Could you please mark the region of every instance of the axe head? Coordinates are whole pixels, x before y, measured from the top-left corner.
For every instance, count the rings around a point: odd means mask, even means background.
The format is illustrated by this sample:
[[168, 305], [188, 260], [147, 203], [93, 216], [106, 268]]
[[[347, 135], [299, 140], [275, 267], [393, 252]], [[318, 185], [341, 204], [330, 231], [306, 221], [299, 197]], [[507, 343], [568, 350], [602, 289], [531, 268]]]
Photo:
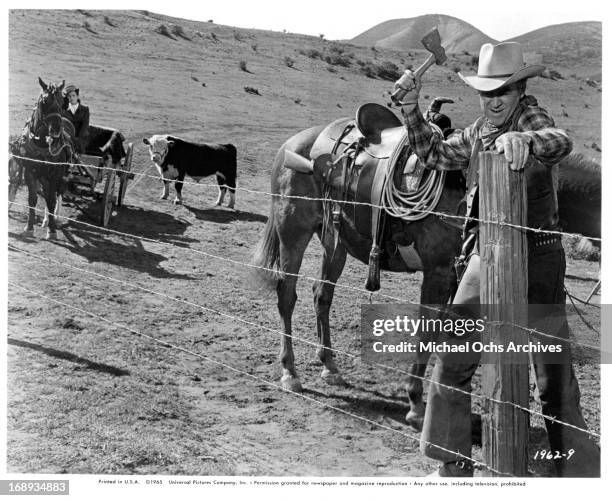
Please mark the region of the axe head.
[[432, 28], [422, 39], [421, 41], [424, 47], [435, 56], [435, 60], [436, 64], [441, 65], [446, 61], [447, 57], [444, 49], [441, 44], [441, 40], [440, 35], [436, 27]]

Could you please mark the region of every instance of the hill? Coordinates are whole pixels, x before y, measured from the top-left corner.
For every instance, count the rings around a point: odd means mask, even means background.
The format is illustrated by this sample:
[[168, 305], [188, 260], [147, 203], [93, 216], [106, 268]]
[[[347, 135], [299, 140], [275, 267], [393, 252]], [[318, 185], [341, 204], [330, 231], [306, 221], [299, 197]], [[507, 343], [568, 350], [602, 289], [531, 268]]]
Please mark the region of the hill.
[[[602, 50], [602, 22], [576, 22], [549, 26], [515, 37], [510, 40], [522, 43], [527, 48], [525, 50], [542, 54], [544, 64], [562, 66], [578, 70], [595, 65], [601, 66]], [[598, 79], [596, 73], [590, 76], [601, 81], [601, 72]]]
[[[353, 115], [357, 107], [364, 102], [388, 103], [388, 93], [393, 87], [393, 75], [379, 70], [393, 68], [397, 72], [426, 60], [426, 51], [399, 52], [393, 49], [365, 47], [324, 40], [317, 37], [259, 30], [251, 30], [168, 17], [145, 11], [103, 11], [11, 10], [9, 17], [9, 132], [16, 135], [21, 129], [39, 92], [38, 75], [45, 80], [76, 82], [79, 86], [85, 103], [91, 105], [92, 123], [120, 128], [138, 146], [143, 135], [168, 132], [193, 140], [237, 143], [242, 168], [264, 178], [276, 148], [297, 131], [341, 117]], [[563, 80], [532, 79], [528, 88], [574, 138], [575, 148], [590, 157], [600, 158], [600, 141], [601, 92], [587, 84], [584, 74], [570, 75], [562, 68]], [[422, 108], [435, 96], [448, 96], [456, 102], [444, 107], [456, 126], [463, 127], [473, 120], [478, 110], [478, 98], [456, 75], [456, 71], [475, 73], [473, 55], [453, 54], [444, 67], [433, 66], [423, 78]], [[135, 161], [149, 165], [145, 149], [139, 147]], [[245, 87], [257, 89], [259, 95], [245, 92]]]
[[421, 39], [429, 29], [437, 26], [445, 49], [450, 53], [459, 53], [465, 51], [478, 52], [482, 43], [494, 42], [496, 41], [473, 26], [459, 19], [444, 15], [434, 14], [405, 19], [391, 20], [381, 23], [353, 38], [350, 42], [357, 45], [371, 46], [404, 51], [418, 49], [422, 49]]

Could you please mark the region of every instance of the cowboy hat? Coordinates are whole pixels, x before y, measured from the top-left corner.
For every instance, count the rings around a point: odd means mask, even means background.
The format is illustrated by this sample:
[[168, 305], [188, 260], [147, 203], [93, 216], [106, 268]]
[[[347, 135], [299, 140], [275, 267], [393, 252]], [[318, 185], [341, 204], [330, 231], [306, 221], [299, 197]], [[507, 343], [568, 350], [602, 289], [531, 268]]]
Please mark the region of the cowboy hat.
[[478, 91], [489, 92], [518, 81], [539, 75], [544, 71], [545, 67], [540, 65], [525, 66], [521, 44], [516, 42], [505, 42], [497, 44], [484, 43], [480, 51], [477, 75], [467, 76], [458, 73], [462, 80]]
[[77, 96], [79, 95], [79, 88], [72, 84], [68, 84], [63, 90], [63, 94], [66, 96], [71, 92], [73, 91], [76, 92]]

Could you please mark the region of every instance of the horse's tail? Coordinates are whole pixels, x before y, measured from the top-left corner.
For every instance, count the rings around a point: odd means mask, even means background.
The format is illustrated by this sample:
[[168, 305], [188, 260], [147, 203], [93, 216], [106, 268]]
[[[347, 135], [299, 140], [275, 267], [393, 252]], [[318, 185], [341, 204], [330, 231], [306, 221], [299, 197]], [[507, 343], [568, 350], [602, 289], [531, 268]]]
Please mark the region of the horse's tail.
[[262, 236], [256, 247], [251, 260], [251, 265], [253, 268], [253, 275], [256, 281], [260, 284], [272, 288], [283, 278], [283, 274], [280, 270], [280, 240], [275, 225], [274, 206], [272, 205], [270, 210], [270, 214]]

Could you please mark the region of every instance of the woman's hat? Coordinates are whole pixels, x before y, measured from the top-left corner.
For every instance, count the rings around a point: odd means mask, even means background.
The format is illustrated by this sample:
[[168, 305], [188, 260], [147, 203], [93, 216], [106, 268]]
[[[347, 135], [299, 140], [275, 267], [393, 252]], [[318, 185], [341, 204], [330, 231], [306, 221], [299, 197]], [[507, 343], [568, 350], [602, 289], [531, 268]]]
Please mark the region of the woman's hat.
[[545, 67], [541, 65], [535, 65], [525, 66], [521, 44], [516, 42], [504, 42], [497, 44], [484, 43], [480, 51], [477, 76], [465, 76], [458, 72], [462, 80], [478, 91], [489, 92], [518, 81], [539, 75], [544, 71]]
[[71, 92], [73, 91], [76, 92], [77, 96], [79, 95], [79, 90], [76, 86], [72, 84], [68, 84], [63, 90], [63, 94], [66, 96]]

